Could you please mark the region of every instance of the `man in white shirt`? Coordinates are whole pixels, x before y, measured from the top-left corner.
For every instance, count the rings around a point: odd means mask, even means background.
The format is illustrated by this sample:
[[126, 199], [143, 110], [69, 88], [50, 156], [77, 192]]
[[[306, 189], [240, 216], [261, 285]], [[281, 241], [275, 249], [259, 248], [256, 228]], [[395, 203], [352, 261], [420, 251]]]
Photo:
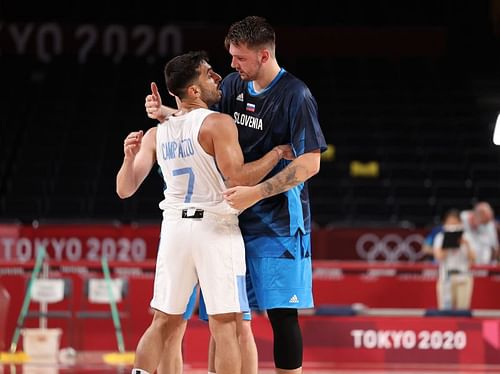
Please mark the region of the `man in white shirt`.
[[462, 211], [460, 215], [465, 231], [469, 232], [472, 241], [471, 245], [476, 251], [476, 264], [492, 264], [498, 259], [499, 247], [498, 234], [494, 218], [494, 213], [491, 205], [487, 202], [482, 201], [476, 203], [473, 210]]

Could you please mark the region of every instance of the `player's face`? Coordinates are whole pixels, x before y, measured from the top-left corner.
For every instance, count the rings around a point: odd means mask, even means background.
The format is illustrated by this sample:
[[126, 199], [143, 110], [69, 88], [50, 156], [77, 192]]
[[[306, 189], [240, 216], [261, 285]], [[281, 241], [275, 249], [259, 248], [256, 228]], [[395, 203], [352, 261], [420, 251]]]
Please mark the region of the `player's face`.
[[212, 68], [207, 62], [203, 62], [200, 68], [200, 73], [199, 84], [201, 88], [201, 99], [209, 106], [210, 106], [220, 101], [221, 97], [221, 92], [219, 87], [221, 80], [221, 76], [215, 72]]
[[246, 45], [241, 44], [237, 45], [230, 43], [229, 52], [232, 57], [231, 62], [231, 67], [235, 69], [239, 74], [241, 79], [245, 81], [249, 81], [256, 80], [260, 71], [262, 64], [262, 57], [260, 51], [248, 48]]

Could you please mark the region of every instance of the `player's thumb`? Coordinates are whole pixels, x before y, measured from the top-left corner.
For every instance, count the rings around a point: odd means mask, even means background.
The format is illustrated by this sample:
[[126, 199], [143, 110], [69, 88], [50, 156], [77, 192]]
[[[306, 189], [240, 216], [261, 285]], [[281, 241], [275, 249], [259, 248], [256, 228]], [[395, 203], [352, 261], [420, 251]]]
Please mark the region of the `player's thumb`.
[[157, 86], [155, 82], [151, 82], [151, 91], [154, 96], [158, 96], [159, 97], [158, 87]]

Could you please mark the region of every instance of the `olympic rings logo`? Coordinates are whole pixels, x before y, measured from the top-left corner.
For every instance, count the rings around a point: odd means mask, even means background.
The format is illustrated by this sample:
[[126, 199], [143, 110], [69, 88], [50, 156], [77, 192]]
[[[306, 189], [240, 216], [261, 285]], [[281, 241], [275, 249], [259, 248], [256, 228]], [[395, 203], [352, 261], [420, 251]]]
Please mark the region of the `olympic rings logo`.
[[356, 251], [360, 258], [370, 261], [375, 261], [384, 260], [388, 262], [393, 262], [401, 260], [409, 261], [413, 262], [418, 260], [424, 256], [424, 253], [420, 250], [425, 238], [420, 234], [412, 234], [405, 237], [404, 238], [397, 234], [388, 234], [380, 238], [376, 235], [372, 233], [366, 233], [359, 237], [356, 243]]

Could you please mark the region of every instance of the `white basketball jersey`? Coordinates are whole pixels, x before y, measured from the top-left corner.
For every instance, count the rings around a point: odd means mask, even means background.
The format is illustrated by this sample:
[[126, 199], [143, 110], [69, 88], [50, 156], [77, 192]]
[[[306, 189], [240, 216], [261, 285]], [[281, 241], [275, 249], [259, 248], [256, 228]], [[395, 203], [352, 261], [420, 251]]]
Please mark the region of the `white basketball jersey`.
[[158, 125], [156, 138], [157, 154], [157, 161], [161, 169], [166, 186], [164, 193], [165, 198], [159, 205], [161, 209], [182, 209], [191, 207], [203, 209], [210, 212], [221, 214], [238, 214], [236, 210], [230, 207], [223, 198], [222, 193], [226, 188], [222, 176], [217, 167], [214, 157], [205, 152], [198, 140], [199, 130], [205, 118], [210, 114], [215, 112], [207, 109], [200, 108], [179, 116], [170, 116], [168, 120]]

